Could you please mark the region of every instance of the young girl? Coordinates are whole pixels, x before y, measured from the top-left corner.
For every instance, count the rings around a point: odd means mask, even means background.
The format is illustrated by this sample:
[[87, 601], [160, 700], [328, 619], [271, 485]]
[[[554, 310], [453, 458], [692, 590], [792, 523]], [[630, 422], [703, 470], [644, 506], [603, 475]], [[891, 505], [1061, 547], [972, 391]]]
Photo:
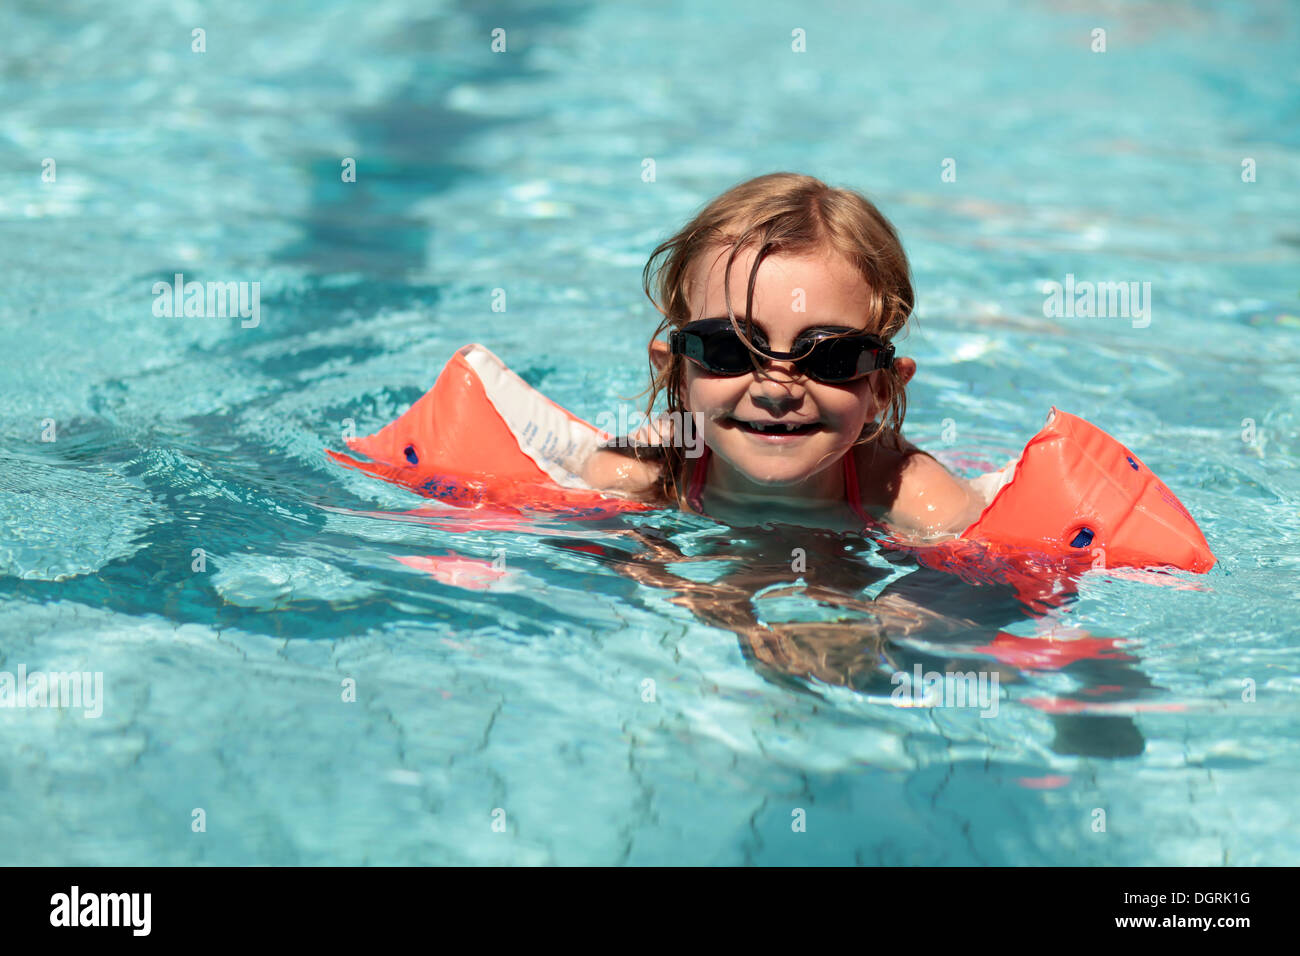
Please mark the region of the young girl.
[[642, 444], [597, 450], [587, 462], [583, 477], [593, 487], [688, 508], [734, 524], [780, 521], [843, 530], [881, 524], [901, 537], [916, 539], [961, 534], [987, 504], [980, 493], [900, 435], [906, 407], [905, 386], [917, 370], [913, 359], [894, 356], [891, 342], [905, 326], [914, 303], [907, 260], [894, 228], [867, 198], [801, 174], [775, 173], [745, 182], [724, 193], [653, 253], [643, 272], [645, 291], [664, 317], [649, 348], [652, 373], [649, 404], [665, 392], [671, 420], [700, 428], [704, 453], [690, 459], [682, 450], [700, 443], [660, 428], [634, 435]]

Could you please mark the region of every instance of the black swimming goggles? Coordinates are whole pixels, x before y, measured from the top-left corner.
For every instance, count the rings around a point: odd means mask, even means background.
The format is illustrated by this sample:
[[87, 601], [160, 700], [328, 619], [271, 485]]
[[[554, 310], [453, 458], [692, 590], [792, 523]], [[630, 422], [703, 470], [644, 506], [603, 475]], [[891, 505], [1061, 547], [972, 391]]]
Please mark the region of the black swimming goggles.
[[[873, 334], [852, 330], [822, 329], [808, 330], [796, 339], [793, 352], [786, 353], [769, 350], [763, 332], [755, 326], [752, 330], [751, 342], [766, 358], [793, 362], [801, 374], [822, 383], [845, 383], [861, 378], [878, 369], [892, 367], [895, 348]], [[738, 376], [755, 370], [755, 356], [739, 336], [728, 318], [710, 318], [692, 322], [668, 335], [671, 354], [682, 354], [710, 373], [725, 376]]]

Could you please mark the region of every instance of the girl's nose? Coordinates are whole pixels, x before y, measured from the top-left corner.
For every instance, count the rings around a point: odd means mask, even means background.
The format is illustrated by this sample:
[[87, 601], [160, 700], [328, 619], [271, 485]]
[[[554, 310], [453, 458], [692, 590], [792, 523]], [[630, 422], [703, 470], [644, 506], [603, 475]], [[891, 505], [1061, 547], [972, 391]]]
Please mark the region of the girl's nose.
[[777, 414], [796, 406], [802, 401], [804, 388], [793, 363], [788, 361], [769, 360], [765, 368], [754, 372], [754, 381], [750, 389], [752, 401], [758, 406]]

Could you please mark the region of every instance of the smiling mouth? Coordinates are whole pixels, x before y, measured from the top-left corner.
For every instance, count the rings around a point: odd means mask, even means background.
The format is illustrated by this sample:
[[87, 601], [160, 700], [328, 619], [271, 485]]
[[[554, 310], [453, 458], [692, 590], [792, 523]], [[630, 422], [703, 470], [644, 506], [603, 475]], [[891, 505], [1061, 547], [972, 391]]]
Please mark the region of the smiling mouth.
[[792, 435], [807, 434], [818, 430], [822, 427], [818, 422], [804, 423], [770, 422], [754, 422], [731, 418], [730, 420], [742, 429], [756, 434], [771, 435]]

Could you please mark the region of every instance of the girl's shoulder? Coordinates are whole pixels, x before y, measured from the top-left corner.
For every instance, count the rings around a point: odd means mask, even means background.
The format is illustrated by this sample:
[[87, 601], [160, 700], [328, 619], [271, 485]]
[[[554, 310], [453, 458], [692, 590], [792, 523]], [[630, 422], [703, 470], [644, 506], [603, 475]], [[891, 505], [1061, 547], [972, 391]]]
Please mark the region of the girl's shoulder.
[[935, 458], [893, 430], [886, 428], [877, 440], [855, 448], [860, 496], [864, 506], [896, 528], [925, 535], [960, 534], [977, 519], [985, 504], [983, 498], [962, 479], [954, 475]]
[[884, 428], [879, 436], [873, 441], [856, 445], [851, 450], [855, 462], [861, 500], [866, 505], [887, 507], [895, 499], [902, 474], [909, 461], [918, 455], [931, 457], [892, 428]]

